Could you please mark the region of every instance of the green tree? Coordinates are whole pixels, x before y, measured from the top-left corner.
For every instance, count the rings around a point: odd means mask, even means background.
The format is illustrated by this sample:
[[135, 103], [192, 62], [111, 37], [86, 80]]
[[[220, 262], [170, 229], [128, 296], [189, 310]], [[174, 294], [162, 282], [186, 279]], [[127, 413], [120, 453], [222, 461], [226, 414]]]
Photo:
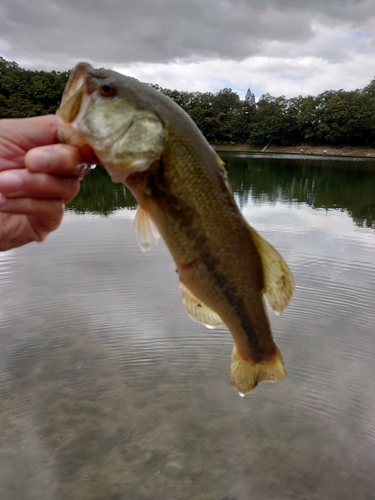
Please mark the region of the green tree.
[[238, 95], [231, 88], [224, 88], [218, 92], [215, 96], [212, 107], [213, 117], [216, 127], [214, 138], [214, 142], [224, 143], [233, 142], [237, 142], [239, 138], [241, 127], [240, 123], [241, 119], [242, 104]]
[[289, 118], [287, 111], [288, 109], [288, 101], [284, 96], [274, 97], [267, 93], [260, 98], [257, 104], [254, 119], [250, 126], [250, 135], [249, 139], [251, 144], [260, 145], [264, 145], [271, 141], [277, 144], [286, 144], [291, 141], [293, 124]]
[[65, 85], [69, 76], [69, 72], [57, 72], [35, 71], [22, 69], [14, 62], [7, 61], [0, 57], [0, 118], [9, 117], [23, 117], [54, 113], [59, 105]]

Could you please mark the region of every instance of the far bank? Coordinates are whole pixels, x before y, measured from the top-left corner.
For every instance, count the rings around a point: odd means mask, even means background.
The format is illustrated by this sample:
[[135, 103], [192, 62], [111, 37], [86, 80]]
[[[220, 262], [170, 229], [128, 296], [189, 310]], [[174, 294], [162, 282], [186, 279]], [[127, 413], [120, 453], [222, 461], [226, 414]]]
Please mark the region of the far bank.
[[[271, 145], [263, 152], [268, 153], [276, 153], [307, 154], [316, 155], [339, 156], [371, 157], [375, 157], [375, 148], [354, 147], [342, 146], [326, 146], [328, 145], [317, 146], [306, 144], [302, 144], [297, 146], [281, 146]], [[243, 151], [254, 152], [261, 153], [263, 148], [259, 148], [245, 144], [227, 145], [220, 144], [220, 145], [213, 144], [212, 147], [218, 151], [236, 151], [240, 152]]]

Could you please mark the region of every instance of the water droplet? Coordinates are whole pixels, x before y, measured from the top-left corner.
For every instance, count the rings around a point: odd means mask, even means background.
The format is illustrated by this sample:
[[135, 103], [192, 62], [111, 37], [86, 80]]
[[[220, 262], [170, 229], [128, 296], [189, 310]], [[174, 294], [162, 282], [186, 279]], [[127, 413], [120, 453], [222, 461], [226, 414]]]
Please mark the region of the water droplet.
[[245, 397], [245, 394], [238, 391], [239, 396], [241, 397]]

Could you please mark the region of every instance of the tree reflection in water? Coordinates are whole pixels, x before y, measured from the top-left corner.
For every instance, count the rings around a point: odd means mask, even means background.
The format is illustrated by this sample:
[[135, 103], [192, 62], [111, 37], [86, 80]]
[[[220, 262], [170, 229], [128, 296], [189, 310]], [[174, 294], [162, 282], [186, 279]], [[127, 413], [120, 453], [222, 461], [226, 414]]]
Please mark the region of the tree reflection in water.
[[[226, 164], [230, 183], [241, 207], [245, 205], [251, 196], [255, 204], [270, 203], [280, 201], [292, 203], [305, 203], [315, 209], [335, 209], [347, 212], [359, 227], [375, 228], [375, 164], [374, 160], [316, 158], [312, 159], [279, 155], [273, 156], [224, 153], [223, 158]], [[113, 184], [103, 167], [97, 167], [82, 182], [80, 194], [69, 204], [68, 209], [78, 213], [90, 213], [108, 215], [121, 208], [135, 209], [137, 204], [133, 196], [123, 184]]]

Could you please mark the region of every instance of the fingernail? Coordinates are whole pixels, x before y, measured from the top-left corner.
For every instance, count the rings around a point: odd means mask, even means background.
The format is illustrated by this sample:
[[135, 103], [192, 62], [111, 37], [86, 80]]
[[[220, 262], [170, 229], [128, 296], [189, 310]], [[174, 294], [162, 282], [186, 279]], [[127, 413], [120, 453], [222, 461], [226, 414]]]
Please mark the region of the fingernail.
[[3, 192], [12, 193], [19, 191], [22, 185], [22, 180], [19, 175], [18, 173], [9, 171], [3, 171], [0, 177], [0, 185], [1, 189]]
[[51, 157], [49, 152], [43, 149], [37, 148], [29, 151], [28, 156], [28, 165], [31, 170], [42, 171], [49, 171], [51, 164]]

